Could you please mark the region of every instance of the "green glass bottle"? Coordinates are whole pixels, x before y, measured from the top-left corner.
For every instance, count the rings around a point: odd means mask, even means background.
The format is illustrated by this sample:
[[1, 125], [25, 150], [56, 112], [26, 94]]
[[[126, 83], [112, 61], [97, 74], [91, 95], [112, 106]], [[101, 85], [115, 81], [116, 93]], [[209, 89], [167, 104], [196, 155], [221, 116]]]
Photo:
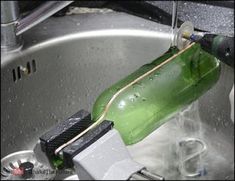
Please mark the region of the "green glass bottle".
[[[115, 98], [109, 108], [104, 118], [114, 122], [114, 126], [120, 133], [126, 145], [128, 145], [136, 143], [144, 138], [161, 125], [172, 115], [199, 97], [212, 87], [218, 80], [220, 73], [220, 65], [219, 60], [202, 50], [199, 44], [195, 44], [178, 55], [170, 61], [139, 81], [132, 85]], [[177, 48], [170, 48], [166, 53], [149, 64], [144, 65], [128, 76], [104, 91], [97, 99], [93, 107], [92, 114], [92, 120], [97, 121], [103, 112], [106, 106], [115, 93], [131, 82], [179, 52]]]

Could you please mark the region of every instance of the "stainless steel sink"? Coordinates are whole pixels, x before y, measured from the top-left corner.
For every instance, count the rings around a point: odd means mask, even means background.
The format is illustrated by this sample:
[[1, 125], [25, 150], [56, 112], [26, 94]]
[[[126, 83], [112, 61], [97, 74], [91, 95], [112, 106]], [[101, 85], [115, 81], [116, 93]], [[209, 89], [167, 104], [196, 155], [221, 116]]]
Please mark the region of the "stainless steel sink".
[[[84, 109], [90, 111], [97, 96], [106, 88], [144, 64], [149, 62], [162, 54], [170, 47], [171, 39], [170, 27], [158, 24], [130, 15], [108, 11], [107, 13], [88, 13], [49, 19], [24, 34], [24, 46], [21, 51], [9, 54], [2, 54], [1, 69], [1, 157], [17, 151], [32, 149], [41, 134], [60, 121], [67, 118], [79, 110]], [[200, 98], [193, 106], [196, 110], [190, 109], [192, 117], [202, 130], [199, 134], [207, 146], [207, 154], [205, 158], [207, 174], [195, 179], [234, 179], [234, 126], [230, 119], [230, 106], [228, 96], [234, 80], [232, 69], [222, 64], [222, 71], [220, 80], [211, 90]], [[189, 179], [179, 174], [177, 163], [173, 161], [177, 155], [175, 149], [179, 138], [183, 138], [182, 130], [190, 132], [186, 125], [182, 126], [181, 122], [188, 123], [184, 121], [179, 121], [180, 115], [176, 116], [140, 143], [128, 147], [134, 159], [142, 163], [152, 170], [168, 179]], [[146, 161], [147, 156], [151, 161]]]

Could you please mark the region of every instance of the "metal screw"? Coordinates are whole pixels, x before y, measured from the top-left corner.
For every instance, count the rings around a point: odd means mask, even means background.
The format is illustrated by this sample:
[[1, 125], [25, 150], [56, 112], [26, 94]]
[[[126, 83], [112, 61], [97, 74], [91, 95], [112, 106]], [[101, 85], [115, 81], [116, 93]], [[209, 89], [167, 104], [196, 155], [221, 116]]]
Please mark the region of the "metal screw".
[[20, 70], [26, 75], [30, 74], [29, 73], [28, 69], [26, 67], [20, 66]]

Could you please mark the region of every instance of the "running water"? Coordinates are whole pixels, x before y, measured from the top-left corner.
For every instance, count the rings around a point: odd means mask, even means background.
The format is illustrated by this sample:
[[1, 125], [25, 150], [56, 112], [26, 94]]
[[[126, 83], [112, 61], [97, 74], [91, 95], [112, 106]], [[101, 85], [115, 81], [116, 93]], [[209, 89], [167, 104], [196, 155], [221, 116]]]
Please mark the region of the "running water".
[[172, 1], [173, 5], [172, 10], [172, 32], [176, 27], [177, 29], [178, 16], [177, 18], [178, 6], [178, 1]]
[[172, 46], [176, 45], [175, 44], [174, 39], [175, 36], [174, 36], [177, 30], [177, 26], [178, 18], [177, 14], [178, 10], [178, 1], [174, 1], [176, 0], [172, 1], [173, 4], [172, 9], [172, 23], [171, 27], [172, 33]]
[[[190, 174], [197, 174], [200, 170], [200, 174], [205, 174], [205, 167], [203, 163], [203, 156], [204, 154], [203, 147], [206, 146], [203, 140], [203, 128], [200, 119], [198, 109], [198, 100], [182, 111], [178, 113], [166, 123], [140, 142], [134, 145], [128, 147], [131, 154], [136, 161], [143, 164], [149, 169], [154, 172], [163, 176], [167, 179], [182, 179], [189, 178]], [[198, 139], [197, 145], [195, 141], [191, 142], [189, 140], [191, 139]], [[183, 140], [186, 143], [189, 141], [189, 144], [184, 144], [184, 146], [181, 146]]]
[[[232, 179], [234, 174], [234, 164], [233, 157], [229, 158], [227, 156], [220, 147], [227, 147], [227, 149], [233, 149], [229, 143], [230, 142], [216, 132], [212, 134], [214, 128], [209, 128], [205, 122], [200, 118], [198, 101], [196, 101], [180, 112], [177, 113], [164, 124], [143, 140], [133, 145], [127, 147], [134, 160], [142, 164], [151, 171], [162, 176], [166, 179], [183, 180], [190, 180], [224, 179]], [[225, 172], [220, 172], [222, 167]], [[208, 130], [210, 133], [208, 136]]]

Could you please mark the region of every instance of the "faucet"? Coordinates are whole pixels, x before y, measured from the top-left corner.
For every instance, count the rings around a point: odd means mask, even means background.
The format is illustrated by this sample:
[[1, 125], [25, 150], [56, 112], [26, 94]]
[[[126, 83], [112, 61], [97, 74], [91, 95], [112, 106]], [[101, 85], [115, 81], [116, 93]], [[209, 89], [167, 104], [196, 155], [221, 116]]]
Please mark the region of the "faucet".
[[62, 9], [74, 1], [49, 1], [44, 3], [34, 10], [28, 15], [25, 17], [21, 18], [19, 10], [18, 1], [1, 1], [1, 52], [11, 51], [16, 50], [21, 48], [23, 44], [22, 37], [21, 35], [28, 30], [35, 26], [55, 13]]

